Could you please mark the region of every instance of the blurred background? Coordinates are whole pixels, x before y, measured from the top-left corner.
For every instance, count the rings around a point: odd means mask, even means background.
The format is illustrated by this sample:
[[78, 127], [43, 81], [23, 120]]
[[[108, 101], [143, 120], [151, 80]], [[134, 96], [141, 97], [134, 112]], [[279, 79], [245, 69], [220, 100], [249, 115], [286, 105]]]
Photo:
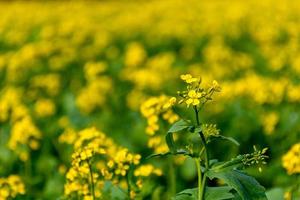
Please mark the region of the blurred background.
[[[140, 106], [147, 98], [164, 94], [172, 96], [183, 86], [179, 78], [180, 74], [190, 73], [203, 79], [204, 83], [216, 79], [223, 89], [201, 114], [201, 121], [216, 123], [222, 134], [235, 138], [241, 145], [237, 147], [226, 144], [217, 144], [212, 154], [222, 160], [228, 159], [233, 156], [251, 151], [254, 145], [260, 148], [268, 147], [268, 163], [260, 174], [257, 169], [249, 169], [249, 173], [255, 176], [260, 183], [268, 189], [279, 188], [288, 192], [299, 180], [299, 171], [290, 173], [284, 168], [282, 158], [293, 145], [300, 142], [300, 4], [296, 1], [282, 1], [260, 0], [238, 1], [159, 0], [139, 1], [112, 0], [111, 1], [0, 1], [0, 177], [6, 177], [17, 173], [25, 183], [26, 193], [18, 199], [55, 199], [62, 196], [66, 170], [70, 165], [71, 149], [67, 143], [73, 137], [72, 132], [91, 126], [96, 126], [117, 143], [140, 155], [144, 158], [154, 152], [148, 142], [150, 137], [145, 133], [146, 119], [140, 114]], [[176, 168], [178, 191], [196, 185], [196, 174], [193, 162], [187, 159], [181, 162]], [[167, 178], [163, 177], [156, 181], [156, 185], [166, 185]], [[146, 162], [159, 162], [159, 159]], [[160, 132], [161, 138], [166, 133]]]

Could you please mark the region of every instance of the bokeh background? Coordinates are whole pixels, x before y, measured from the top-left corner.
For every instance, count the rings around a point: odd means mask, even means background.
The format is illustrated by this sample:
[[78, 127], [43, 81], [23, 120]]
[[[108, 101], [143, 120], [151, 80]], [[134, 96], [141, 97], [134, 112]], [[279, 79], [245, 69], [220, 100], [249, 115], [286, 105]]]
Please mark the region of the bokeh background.
[[[72, 139], [72, 132], [91, 126], [96, 126], [119, 144], [141, 155], [145, 158], [153, 152], [147, 142], [149, 138], [145, 131], [146, 121], [140, 113], [140, 106], [147, 98], [163, 94], [174, 96], [183, 85], [179, 78], [180, 74], [190, 73], [196, 76], [201, 76], [205, 83], [216, 79], [223, 89], [204, 110], [201, 115], [202, 121], [216, 123], [222, 134], [235, 138], [241, 145], [237, 148], [226, 143], [216, 145], [212, 154], [222, 160], [250, 151], [255, 144], [258, 148], [268, 147], [268, 163], [260, 174], [257, 169], [249, 169], [249, 173], [255, 176], [260, 183], [268, 189], [281, 187], [285, 192], [300, 179], [294, 174], [288, 174], [282, 164], [282, 157], [295, 144], [300, 142], [300, 5], [297, 1], [281, 1], [261, 0], [239, 1], [158, 0], [142, 1], [108, 0], [106, 1], [10, 1], [0, 2], [0, 177], [6, 177], [12, 174], [18, 174], [25, 183], [26, 194], [17, 198], [22, 199], [56, 199], [62, 196], [65, 179], [65, 171], [70, 165], [71, 147], [64, 141]], [[193, 162], [186, 160], [176, 167], [178, 191], [196, 184], [196, 176]], [[167, 177], [161, 177], [155, 184], [166, 186]], [[32, 139], [21, 142], [29, 132], [33, 134]], [[16, 120], [25, 117], [27, 119], [16, 125]], [[159, 159], [144, 162], [158, 162]]]

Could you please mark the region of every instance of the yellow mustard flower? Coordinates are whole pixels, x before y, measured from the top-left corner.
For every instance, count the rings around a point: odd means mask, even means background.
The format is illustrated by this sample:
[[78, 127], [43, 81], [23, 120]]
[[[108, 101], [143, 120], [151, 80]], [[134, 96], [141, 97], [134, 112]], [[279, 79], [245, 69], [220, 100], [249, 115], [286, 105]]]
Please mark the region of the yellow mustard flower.
[[186, 75], [181, 75], [180, 78], [186, 82], [186, 83], [191, 84], [191, 83], [199, 81], [199, 78], [195, 78], [191, 76], [193, 75], [189, 74], [184, 74]]
[[188, 92], [188, 96], [186, 101], [185, 101], [188, 107], [191, 103], [194, 106], [196, 106], [200, 104], [200, 98], [202, 97], [202, 93], [198, 92], [195, 91], [195, 90], [191, 90]]
[[299, 174], [300, 172], [300, 143], [296, 143], [298, 144], [294, 144], [290, 149], [282, 158], [282, 163], [283, 167], [287, 170], [287, 173], [291, 175], [292, 174]]
[[25, 193], [25, 186], [21, 179], [18, 175], [11, 175], [6, 178], [0, 178], [0, 199], [2, 200], [6, 200], [14, 198], [18, 197], [16, 196], [18, 195], [24, 195]]

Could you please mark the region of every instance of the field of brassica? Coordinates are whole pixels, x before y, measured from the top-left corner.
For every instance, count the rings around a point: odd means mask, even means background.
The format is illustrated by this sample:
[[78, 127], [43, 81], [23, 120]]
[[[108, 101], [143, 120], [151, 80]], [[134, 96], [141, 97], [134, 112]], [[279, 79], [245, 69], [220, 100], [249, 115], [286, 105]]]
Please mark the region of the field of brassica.
[[261, 200], [300, 200], [300, 4], [296, 1], [251, 0], [247, 1], [149, 0], [105, 0], [99, 1], [0, 1], [0, 200], [13, 199], [52, 199], [115, 200], [136, 199], [169, 200], [220, 200], [224, 199]]

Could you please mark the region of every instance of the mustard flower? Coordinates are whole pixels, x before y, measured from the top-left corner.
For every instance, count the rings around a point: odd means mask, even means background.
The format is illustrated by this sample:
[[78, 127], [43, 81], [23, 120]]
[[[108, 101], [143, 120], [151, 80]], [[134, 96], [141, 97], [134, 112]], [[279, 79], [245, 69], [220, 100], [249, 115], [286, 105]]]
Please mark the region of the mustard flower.
[[180, 78], [185, 81], [185, 82], [189, 84], [199, 81], [199, 78], [195, 78], [191, 76], [193, 75], [189, 74], [184, 74], [186, 75], [181, 75]]
[[194, 106], [196, 106], [200, 104], [200, 98], [202, 97], [202, 93], [198, 92], [196, 92], [195, 90], [191, 90], [189, 91], [187, 96], [188, 96], [186, 101], [185, 101], [188, 107], [191, 103]]
[[18, 175], [11, 175], [6, 178], [0, 178], [0, 199], [2, 200], [6, 200], [14, 198], [18, 195], [24, 195], [25, 193], [25, 188], [24, 184], [21, 179]]
[[290, 149], [282, 158], [282, 163], [283, 167], [287, 170], [287, 172], [289, 175], [294, 174], [299, 174], [300, 172], [300, 143], [296, 143], [298, 144], [294, 144]]

